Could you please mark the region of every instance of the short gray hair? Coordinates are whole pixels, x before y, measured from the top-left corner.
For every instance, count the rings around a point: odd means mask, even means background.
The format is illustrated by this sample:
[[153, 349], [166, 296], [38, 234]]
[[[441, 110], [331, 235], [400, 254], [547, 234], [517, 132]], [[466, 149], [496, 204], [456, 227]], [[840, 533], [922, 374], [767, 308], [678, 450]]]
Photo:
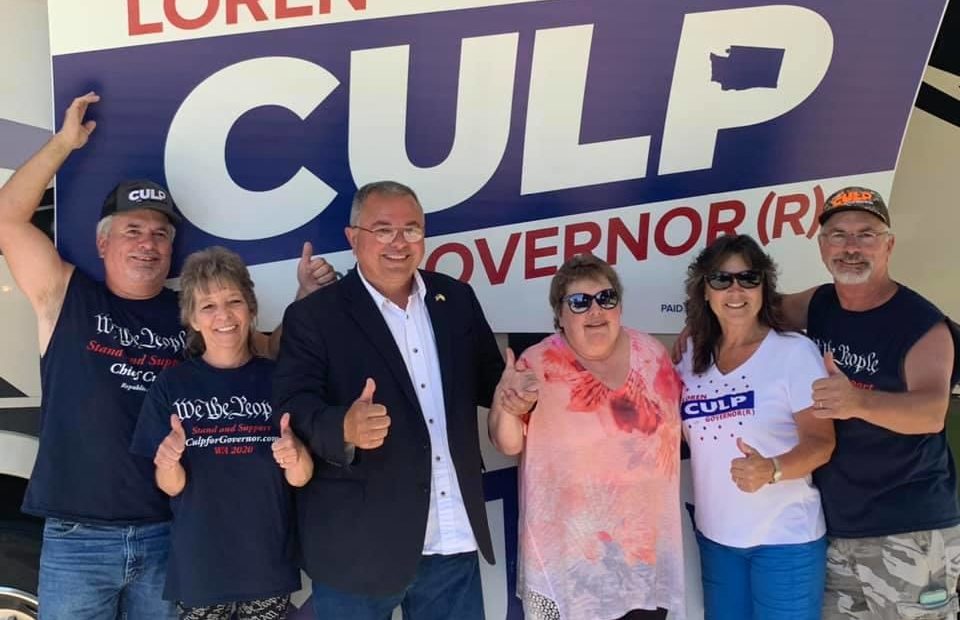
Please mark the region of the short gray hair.
[[388, 196], [403, 197], [407, 196], [411, 197], [422, 212], [422, 207], [416, 194], [410, 187], [398, 182], [385, 180], [368, 183], [359, 188], [354, 196], [349, 217], [349, 226], [357, 226], [362, 208], [365, 201], [370, 195], [375, 194]]
[[[110, 214], [100, 219], [96, 228], [96, 234], [98, 238], [100, 237], [107, 236], [110, 230], [115, 214]], [[171, 243], [174, 239], [176, 234], [176, 227], [168, 221], [168, 229]]]
[[103, 217], [99, 221], [96, 228], [96, 234], [98, 238], [104, 236], [106, 236], [109, 232], [114, 217], [112, 214]]

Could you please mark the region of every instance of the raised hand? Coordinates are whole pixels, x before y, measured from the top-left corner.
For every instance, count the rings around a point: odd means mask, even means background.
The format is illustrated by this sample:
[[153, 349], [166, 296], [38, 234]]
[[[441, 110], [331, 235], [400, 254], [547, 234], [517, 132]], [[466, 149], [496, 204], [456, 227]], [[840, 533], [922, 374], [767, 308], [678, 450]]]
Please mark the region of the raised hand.
[[91, 91], [81, 96], [75, 98], [65, 113], [62, 127], [55, 136], [63, 145], [72, 150], [82, 148], [86, 143], [96, 127], [96, 121], [90, 120], [83, 122], [89, 105], [100, 101], [100, 96]]
[[375, 381], [371, 378], [367, 378], [362, 392], [347, 411], [344, 420], [344, 441], [362, 449], [374, 449], [382, 446], [387, 435], [391, 421], [384, 406], [372, 403], [376, 387]]
[[814, 381], [812, 385], [812, 398], [814, 402], [814, 415], [821, 418], [836, 419], [847, 419], [857, 416], [862, 408], [862, 391], [851, 382], [837, 365], [831, 352], [824, 353], [824, 363], [828, 376]]
[[302, 252], [297, 268], [297, 275], [298, 285], [297, 300], [323, 287], [336, 281], [337, 277], [335, 270], [323, 257], [313, 257], [313, 248], [311, 242], [307, 241], [303, 243]]
[[537, 375], [528, 368], [525, 359], [517, 361], [512, 349], [508, 347], [506, 351], [506, 364], [496, 391], [497, 404], [502, 411], [515, 416], [520, 416], [529, 412], [539, 399]]
[[178, 416], [174, 414], [170, 416], [170, 422], [171, 430], [158, 447], [154, 460], [155, 466], [161, 469], [168, 470], [174, 469], [179, 463], [185, 448], [185, 432]]
[[736, 458], [731, 461], [730, 471], [732, 480], [740, 490], [749, 493], [755, 492], [771, 481], [775, 470], [772, 459], [763, 457], [758, 451], [741, 438], [738, 437], [736, 441], [738, 448], [744, 456]]

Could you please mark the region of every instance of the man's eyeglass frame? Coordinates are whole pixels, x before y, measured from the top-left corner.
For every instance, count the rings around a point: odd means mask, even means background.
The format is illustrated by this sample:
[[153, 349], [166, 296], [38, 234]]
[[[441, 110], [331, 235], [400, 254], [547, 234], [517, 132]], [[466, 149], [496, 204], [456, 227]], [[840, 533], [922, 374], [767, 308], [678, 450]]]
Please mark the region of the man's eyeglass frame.
[[408, 243], [417, 243], [423, 240], [425, 233], [423, 229], [418, 226], [392, 227], [381, 227], [374, 229], [369, 229], [358, 225], [354, 225], [350, 227], [373, 234], [378, 242], [385, 244], [393, 243], [399, 233], [402, 233], [404, 241]]

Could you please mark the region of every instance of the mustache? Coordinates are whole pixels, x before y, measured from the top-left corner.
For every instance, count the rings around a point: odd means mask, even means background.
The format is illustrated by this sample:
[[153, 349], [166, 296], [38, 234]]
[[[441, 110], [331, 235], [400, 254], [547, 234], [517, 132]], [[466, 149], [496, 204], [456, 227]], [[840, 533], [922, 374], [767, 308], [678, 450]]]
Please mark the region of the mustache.
[[861, 253], [857, 252], [845, 252], [840, 255], [836, 258], [843, 260], [857, 262], [865, 262], [869, 263], [870, 261], [865, 258]]

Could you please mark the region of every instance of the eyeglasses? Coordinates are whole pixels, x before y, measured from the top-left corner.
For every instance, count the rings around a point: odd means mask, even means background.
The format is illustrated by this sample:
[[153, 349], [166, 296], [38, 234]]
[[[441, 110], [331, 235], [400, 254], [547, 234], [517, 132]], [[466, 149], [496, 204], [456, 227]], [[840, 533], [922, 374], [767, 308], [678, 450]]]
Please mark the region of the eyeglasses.
[[386, 244], [392, 243], [396, 238], [398, 233], [402, 233], [404, 241], [408, 243], [417, 243], [424, 239], [424, 230], [418, 226], [396, 227], [382, 227], [374, 229], [369, 229], [359, 226], [352, 226], [352, 228], [358, 229], [373, 234], [375, 238], [379, 243]]
[[855, 246], [868, 248], [876, 246], [880, 238], [889, 234], [889, 231], [873, 231], [869, 230], [855, 233], [849, 233], [841, 231], [833, 231], [829, 233], [822, 234], [821, 237], [826, 239], [829, 245], [836, 247], [844, 247], [847, 243], [848, 239], [853, 241]]
[[590, 308], [594, 300], [600, 308], [607, 310], [611, 310], [617, 307], [620, 301], [619, 295], [614, 288], [609, 288], [592, 295], [587, 293], [576, 293], [562, 297], [567, 304], [571, 312], [575, 314], [579, 314], [587, 312]]
[[762, 281], [762, 273], [757, 270], [746, 270], [736, 273], [718, 271], [705, 276], [705, 281], [710, 288], [716, 290], [724, 290], [732, 286], [734, 279], [743, 289], [753, 289], [760, 285]]

